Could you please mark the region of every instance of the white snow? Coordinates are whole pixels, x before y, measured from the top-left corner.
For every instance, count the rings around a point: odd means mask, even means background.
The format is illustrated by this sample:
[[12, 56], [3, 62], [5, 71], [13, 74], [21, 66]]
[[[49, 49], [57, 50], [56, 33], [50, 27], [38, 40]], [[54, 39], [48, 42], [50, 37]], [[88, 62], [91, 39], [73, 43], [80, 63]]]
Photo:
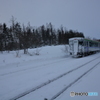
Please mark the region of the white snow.
[[[100, 100], [100, 77], [99, 79], [100, 73], [100, 63], [96, 68], [87, 75], [81, 79], [78, 83], [75, 84], [61, 95], [56, 99], [54, 100]], [[70, 92], [72, 92], [72, 91], [80, 93], [78, 92], [98, 92], [98, 96], [76, 96], [72, 97], [70, 96]]]
[[[14, 51], [10, 51], [10, 53], [5, 52], [2, 54], [0, 54], [0, 100], [8, 100], [18, 95], [35, 87], [58, 76], [62, 74], [87, 62], [99, 56], [100, 56], [100, 54], [99, 53], [85, 57], [81, 58], [73, 58], [63, 51], [62, 49], [64, 49], [64, 45], [59, 45], [61, 46], [47, 46], [39, 48], [38, 48], [40, 51], [40, 55], [34, 55], [34, 51], [35, 53], [36, 49], [29, 49], [29, 51], [33, 56], [28, 55], [24, 55], [22, 50], [20, 50], [20, 56], [18, 57], [16, 57], [16, 52]], [[69, 100], [73, 99], [80, 100], [85, 99], [90, 100], [88, 99], [99, 100], [100, 98], [99, 94], [97, 97], [86, 97], [82, 96], [82, 97], [77, 96], [73, 97], [70, 97], [70, 93], [71, 91], [80, 92], [96, 92], [100, 93], [100, 89], [99, 87], [100, 81], [98, 76], [100, 76], [99, 72], [100, 70], [99, 65], [90, 72], [79, 81], [77, 82], [71, 87], [58, 97], [57, 100]], [[48, 98], [49, 99], [66, 86], [68, 85], [66, 81], [70, 82], [72, 81], [82, 74], [83, 72], [84, 71], [90, 68], [95, 64], [95, 62], [91, 64], [82, 69], [79, 69], [71, 74], [58, 80], [53, 82], [48, 85], [33, 92], [23, 97], [18, 100], [44, 100], [44, 98]], [[97, 63], [99, 60], [98, 58]]]

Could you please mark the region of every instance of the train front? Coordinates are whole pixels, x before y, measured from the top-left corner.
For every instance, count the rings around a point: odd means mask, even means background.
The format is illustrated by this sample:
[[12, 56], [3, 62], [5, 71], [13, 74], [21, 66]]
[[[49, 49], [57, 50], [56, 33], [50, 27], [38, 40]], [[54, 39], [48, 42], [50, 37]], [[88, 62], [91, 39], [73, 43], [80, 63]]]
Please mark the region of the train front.
[[72, 55], [74, 57], [79, 57], [82, 51], [82, 46], [79, 45], [79, 40], [80, 40], [84, 39], [80, 37], [81, 38], [77, 37], [74, 37], [76, 38], [70, 38], [69, 41], [69, 47], [70, 55]]

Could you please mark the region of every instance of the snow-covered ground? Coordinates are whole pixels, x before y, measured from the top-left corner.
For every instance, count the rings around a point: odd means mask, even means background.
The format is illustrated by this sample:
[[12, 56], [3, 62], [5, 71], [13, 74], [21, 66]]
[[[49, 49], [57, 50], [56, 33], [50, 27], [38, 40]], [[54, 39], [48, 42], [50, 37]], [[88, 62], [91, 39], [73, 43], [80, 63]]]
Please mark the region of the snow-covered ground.
[[[61, 95], [55, 100], [100, 100], [100, 77], [99, 79], [100, 75], [100, 63], [96, 68], [87, 75], [81, 79], [78, 83], [75, 84]], [[70, 92], [72, 92], [73, 91], [78, 93], [81, 92], [98, 92], [98, 96], [76, 96], [72, 97], [70, 96]]]
[[[15, 51], [11, 51], [10, 53], [5, 52], [2, 54], [0, 54], [0, 100], [9, 100], [25, 92], [26, 91], [28, 91], [37, 86], [58, 76], [89, 61], [95, 58], [100, 56], [100, 53], [81, 58], [73, 58], [66, 53], [64, 51], [64, 46], [62, 45], [58, 46], [47, 46], [39, 48], [37, 49], [40, 50], [40, 55], [36, 55], [33, 53], [37, 51], [34, 49], [29, 49], [29, 53], [33, 54], [31, 55], [33, 56], [28, 55], [24, 55], [22, 50], [20, 51], [19, 56], [20, 57], [16, 57], [16, 53]], [[100, 95], [99, 97], [100, 90], [99, 86], [100, 82], [99, 78], [100, 74], [100, 63], [99, 65], [77, 82], [58, 97], [57, 96], [56, 100], [72, 100], [70, 99], [78, 100], [82, 99], [91, 100], [100, 100]], [[48, 98], [49, 99], [52, 97], [61, 90], [68, 85], [68, 83], [74, 80], [75, 79], [87, 70], [93, 66], [96, 62], [100, 61], [100, 57], [97, 61], [90, 64], [83, 68], [84, 69], [81, 68], [71, 74], [65, 76], [60, 79], [53, 82], [48, 85], [33, 92], [32, 92], [24, 97], [18, 99], [21, 100], [44, 100], [44, 98]], [[98, 96], [91, 97], [89, 96], [87, 97], [83, 96], [79, 97], [81, 96], [70, 97], [70, 93], [71, 91], [78, 92], [98, 92]]]

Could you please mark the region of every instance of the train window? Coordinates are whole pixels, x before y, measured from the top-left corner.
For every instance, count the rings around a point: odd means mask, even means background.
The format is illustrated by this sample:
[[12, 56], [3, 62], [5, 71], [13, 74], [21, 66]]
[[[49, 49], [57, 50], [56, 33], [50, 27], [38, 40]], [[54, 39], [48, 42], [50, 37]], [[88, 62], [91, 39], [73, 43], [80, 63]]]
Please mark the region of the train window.
[[95, 46], [98, 47], [98, 43], [95, 43]]
[[83, 41], [79, 41], [79, 45], [83, 45]]
[[96, 47], [96, 43], [94, 43], [94, 47]]
[[98, 47], [98, 43], [93, 43], [93, 47]]
[[89, 46], [92, 47], [92, 42], [89, 42]]

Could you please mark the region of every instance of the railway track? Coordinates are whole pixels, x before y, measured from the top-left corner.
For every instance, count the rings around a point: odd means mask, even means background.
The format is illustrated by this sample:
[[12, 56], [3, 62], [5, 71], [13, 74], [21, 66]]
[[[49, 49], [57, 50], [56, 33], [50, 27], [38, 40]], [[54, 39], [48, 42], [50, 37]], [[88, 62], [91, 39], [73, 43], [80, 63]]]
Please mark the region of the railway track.
[[[30, 93], [35, 91], [43, 87], [48, 85], [53, 82], [69, 74], [70, 73], [71, 73], [77, 70], [82, 67], [83, 67], [88, 64], [94, 61], [99, 58], [100, 58], [100, 57], [98, 57], [89, 61], [84, 64], [83, 63], [80, 67], [79, 65], [78, 67], [66, 72], [67, 73], [64, 73], [60, 75], [59, 76], [54, 78], [39, 85], [33, 88], [18, 95], [8, 100], [16, 100], [25, 96]], [[72, 82], [67, 86], [63, 89], [53, 96], [50, 100], [54, 100], [56, 98], [60, 95], [66, 90], [70, 87], [76, 82], [80, 79], [90, 71], [94, 68], [95, 68], [95, 66], [97, 66], [100, 62], [97, 63], [97, 64], [90, 69], [87, 71], [83, 73], [85, 74], [83, 74], [77, 78], [77, 79]]]
[[[96, 66], [100, 64], [100, 62], [99, 62], [93, 66], [94, 66], [85, 72], [80, 76], [52, 97], [53, 97], [50, 99], [49, 100], [53, 100], [56, 99], [59, 96], [70, 87], [78, 81], [84, 76], [89, 73], [91, 70], [93, 70]], [[48, 99], [47, 100], [48, 100]]]

